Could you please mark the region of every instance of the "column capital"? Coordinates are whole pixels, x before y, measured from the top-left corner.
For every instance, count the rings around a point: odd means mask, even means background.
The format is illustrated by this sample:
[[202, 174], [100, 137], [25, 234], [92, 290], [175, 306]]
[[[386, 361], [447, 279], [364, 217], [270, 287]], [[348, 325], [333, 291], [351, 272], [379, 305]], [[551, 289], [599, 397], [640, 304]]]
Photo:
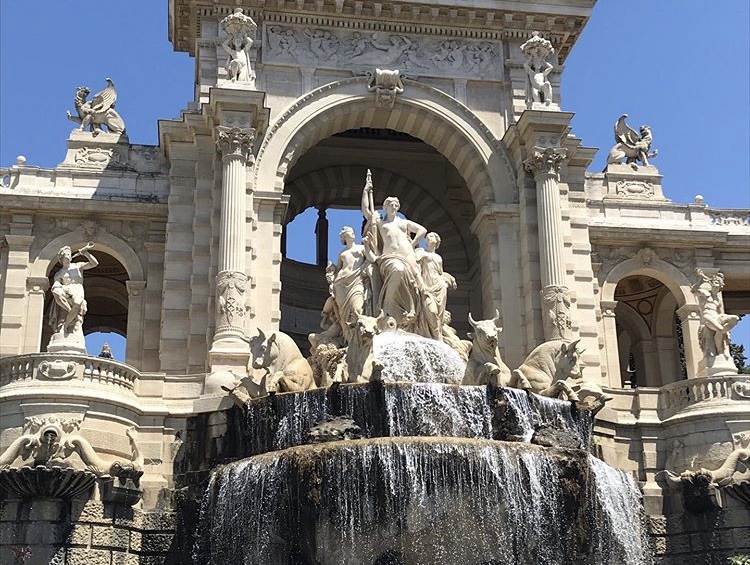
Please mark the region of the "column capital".
[[217, 134], [217, 148], [223, 157], [239, 157], [246, 161], [252, 161], [253, 157], [252, 152], [254, 145], [256, 130], [253, 128], [246, 128], [223, 126], [217, 126], [216, 130]]
[[539, 175], [558, 175], [561, 162], [565, 160], [567, 156], [567, 149], [558, 147], [542, 147], [534, 146], [528, 158], [523, 161], [524, 169], [536, 178]]
[[600, 305], [601, 313], [602, 317], [610, 317], [615, 318], [615, 311], [618, 301], [614, 300], [601, 300]]

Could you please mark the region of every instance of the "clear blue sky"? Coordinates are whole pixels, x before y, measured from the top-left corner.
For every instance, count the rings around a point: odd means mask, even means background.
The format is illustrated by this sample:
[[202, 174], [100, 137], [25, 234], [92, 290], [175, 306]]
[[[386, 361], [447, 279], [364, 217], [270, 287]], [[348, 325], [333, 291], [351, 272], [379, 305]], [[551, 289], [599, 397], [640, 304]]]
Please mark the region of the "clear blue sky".
[[[664, 176], [664, 195], [677, 202], [691, 202], [696, 194], [703, 194], [708, 205], [719, 208], [750, 208], [750, 3], [746, 0], [630, 0], [626, 2], [601, 0], [566, 64], [561, 93], [563, 110], [576, 112], [572, 128], [586, 146], [600, 148], [591, 170], [601, 170], [612, 141], [612, 125], [621, 113], [629, 113], [631, 125], [651, 124], [659, 155], [653, 162]], [[125, 120], [131, 143], [157, 144], [157, 119], [175, 118], [193, 97], [194, 61], [184, 53], [174, 53], [167, 37], [167, 0], [136, 0], [94, 3], [77, 0], [42, 0], [35, 2], [1, 0], [0, 5], [0, 166], [13, 165], [18, 154], [26, 155], [29, 164], [53, 168], [65, 155], [65, 139], [74, 125], [65, 118], [65, 110], [74, 110], [72, 102], [76, 86], [87, 85], [95, 92], [104, 87], [104, 77], [111, 77], [118, 87], [118, 110]], [[750, 344], [750, 322], [734, 338]]]

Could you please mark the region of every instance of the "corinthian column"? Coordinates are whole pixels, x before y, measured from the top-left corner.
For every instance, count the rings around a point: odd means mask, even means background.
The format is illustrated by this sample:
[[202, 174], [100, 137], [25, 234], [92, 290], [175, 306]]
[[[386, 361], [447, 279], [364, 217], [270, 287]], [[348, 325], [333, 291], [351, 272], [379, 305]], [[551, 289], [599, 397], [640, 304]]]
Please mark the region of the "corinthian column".
[[224, 349], [228, 346], [242, 344], [242, 349], [246, 347], [243, 340], [245, 315], [245, 296], [247, 281], [245, 268], [246, 168], [252, 157], [252, 151], [255, 135], [255, 129], [219, 126], [217, 130], [217, 147], [222, 156], [223, 167], [219, 256], [216, 286], [216, 329], [213, 340], [212, 350]]
[[548, 148], [534, 147], [531, 156], [524, 161], [525, 170], [533, 175], [536, 185], [542, 290], [543, 317], [545, 340], [571, 339], [570, 303], [569, 289], [565, 286], [565, 268], [562, 256], [563, 242], [560, 199], [558, 183], [559, 166], [566, 157], [566, 150], [562, 148], [546, 147]]

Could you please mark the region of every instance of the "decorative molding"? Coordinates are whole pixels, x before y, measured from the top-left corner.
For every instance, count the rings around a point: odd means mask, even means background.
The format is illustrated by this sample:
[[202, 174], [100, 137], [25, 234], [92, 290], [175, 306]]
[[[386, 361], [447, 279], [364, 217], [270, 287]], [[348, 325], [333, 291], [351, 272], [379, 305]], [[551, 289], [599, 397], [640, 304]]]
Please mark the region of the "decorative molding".
[[251, 163], [253, 158], [252, 153], [254, 145], [256, 129], [252, 128], [246, 128], [222, 126], [217, 126], [217, 148], [223, 157], [239, 157]]
[[111, 148], [95, 147], [91, 148], [87, 147], [81, 147], [75, 154], [73, 159], [76, 165], [83, 168], [100, 169], [110, 168], [123, 169], [128, 169], [130, 168], [126, 161], [122, 159], [120, 153]]
[[399, 70], [394, 70], [376, 69], [375, 72], [368, 71], [367, 76], [368, 76], [367, 91], [375, 93], [375, 105], [378, 107], [387, 107], [392, 108], [395, 103], [396, 97], [404, 92], [404, 87]]
[[551, 147], [541, 147], [535, 146], [532, 151], [530, 156], [523, 161], [524, 169], [535, 177], [538, 175], [553, 175], [558, 176], [561, 163], [567, 158], [567, 151], [565, 148]]
[[628, 198], [644, 198], [649, 199], [654, 197], [654, 192], [653, 183], [645, 181], [621, 180], [616, 182], [616, 194], [621, 197]]
[[723, 226], [750, 226], [750, 210], [707, 210], [712, 225]]
[[217, 330], [228, 327], [238, 327], [242, 325], [247, 308], [245, 297], [248, 279], [244, 273], [233, 271], [223, 271], [218, 274], [216, 281], [217, 302], [218, 316]]
[[541, 292], [543, 309], [543, 318], [545, 330], [545, 337], [548, 341], [556, 339], [570, 339], [572, 326], [570, 314], [571, 304], [571, 299], [569, 289], [564, 286], [549, 285], [543, 288]]
[[671, 264], [686, 274], [693, 270], [695, 263], [695, 258], [693, 249], [671, 248], [653, 248], [646, 246], [639, 248], [632, 246], [611, 246], [594, 244], [592, 248], [592, 261], [600, 263], [603, 273], [607, 273], [616, 265], [628, 259], [637, 259], [645, 266], [649, 266], [656, 261], [660, 260]]
[[44, 377], [44, 379], [55, 380], [67, 380], [71, 379], [75, 376], [77, 365], [74, 361], [70, 360], [54, 359], [56, 360], [46, 360], [41, 362], [38, 367], [38, 376]]
[[331, 28], [328, 22], [324, 28], [274, 25], [268, 22], [264, 27], [264, 64], [300, 66], [335, 69], [367, 68], [375, 65], [397, 67], [412, 74], [453, 78], [493, 78], [498, 81], [503, 80], [502, 46], [498, 42], [466, 40], [454, 38], [418, 36], [412, 33], [354, 30]]

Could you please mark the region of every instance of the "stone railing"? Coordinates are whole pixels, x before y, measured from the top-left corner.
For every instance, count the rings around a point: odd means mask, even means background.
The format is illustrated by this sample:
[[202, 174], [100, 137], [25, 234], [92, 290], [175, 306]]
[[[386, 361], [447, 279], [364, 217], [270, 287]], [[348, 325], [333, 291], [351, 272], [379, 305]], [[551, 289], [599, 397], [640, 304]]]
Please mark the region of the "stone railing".
[[32, 381], [63, 381], [76, 380], [112, 386], [122, 390], [134, 391], [136, 380], [140, 377], [140, 373], [131, 366], [114, 360], [77, 354], [60, 354], [39, 353], [0, 358], [0, 387], [14, 383]]
[[662, 420], [690, 407], [697, 405], [703, 407], [709, 403], [715, 403], [733, 400], [750, 400], [750, 376], [744, 375], [728, 375], [722, 376], [686, 379], [666, 385], [660, 389], [658, 406]]

